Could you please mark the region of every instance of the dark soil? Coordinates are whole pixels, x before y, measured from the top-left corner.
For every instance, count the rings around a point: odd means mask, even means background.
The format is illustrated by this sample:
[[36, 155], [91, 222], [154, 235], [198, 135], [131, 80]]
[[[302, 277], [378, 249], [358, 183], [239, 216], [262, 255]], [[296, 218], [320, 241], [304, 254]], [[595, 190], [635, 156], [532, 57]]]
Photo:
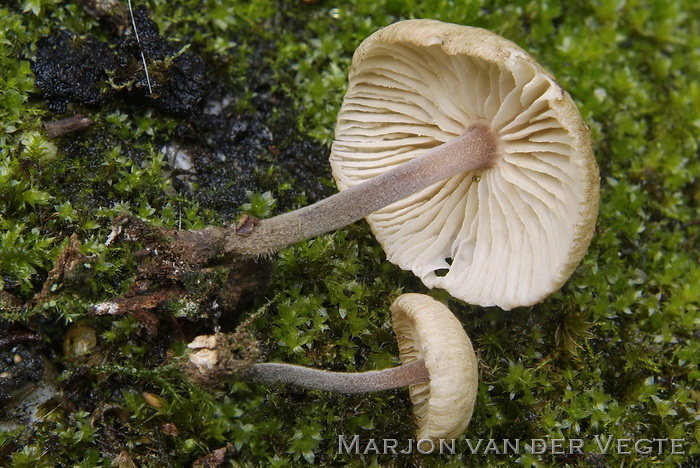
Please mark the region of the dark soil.
[[[183, 45], [170, 42], [161, 37], [157, 25], [149, 18], [144, 8], [139, 8], [134, 13], [135, 21], [138, 26], [138, 40], [132, 29], [128, 29], [112, 44], [90, 39], [82, 39], [65, 30], [44, 38], [37, 45], [37, 53], [31, 67], [36, 77], [36, 85], [42, 90], [50, 111], [65, 113], [70, 102], [88, 105], [100, 105], [113, 99], [132, 100], [147, 100], [149, 105], [169, 113], [182, 114], [192, 112], [203, 99], [208, 83], [205, 77], [203, 60], [196, 54], [187, 51], [181, 52]], [[144, 58], [147, 64], [148, 78], [143, 65]]]
[[[97, 111], [116, 107], [122, 112], [138, 115], [151, 108], [166, 118], [180, 120], [172, 135], [162, 137], [162, 144], [184, 150], [192, 160], [192, 173], [182, 174], [174, 170], [173, 185], [177, 190], [218, 214], [223, 222], [231, 222], [239, 213], [239, 206], [247, 201], [246, 191], [261, 192], [272, 191], [277, 198], [277, 211], [287, 211], [304, 199], [309, 203], [329, 195], [330, 170], [327, 161], [328, 149], [298, 132], [293, 102], [281, 92], [274, 92], [274, 78], [266, 65], [264, 56], [269, 44], [259, 44], [259, 52], [248, 66], [243, 88], [219, 70], [221, 65], [237, 57], [213, 57], [164, 38], [143, 7], [133, 12], [139, 39], [130, 26], [116, 30], [111, 43], [79, 38], [65, 30], [38, 41], [36, 55], [31, 66], [49, 109], [61, 114], [78, 105]], [[127, 155], [138, 159], [142, 153], [102, 130], [98, 122], [85, 137], [75, 136], [59, 143], [69, 159], [83, 159], [98, 170], [104, 149], [119, 144]], [[62, 184], [70, 192], [93, 182], [82, 174], [66, 174]], [[98, 181], [88, 189], [97, 206], [110, 197], [108, 183]], [[255, 97], [242, 110], [239, 96], [246, 91]], [[291, 187], [279, 193], [281, 183]]]
[[37, 353], [38, 348], [36, 344], [40, 339], [40, 335], [13, 325], [0, 322], [0, 407], [16, 393], [28, 384], [39, 381], [43, 374], [44, 365], [41, 355]]

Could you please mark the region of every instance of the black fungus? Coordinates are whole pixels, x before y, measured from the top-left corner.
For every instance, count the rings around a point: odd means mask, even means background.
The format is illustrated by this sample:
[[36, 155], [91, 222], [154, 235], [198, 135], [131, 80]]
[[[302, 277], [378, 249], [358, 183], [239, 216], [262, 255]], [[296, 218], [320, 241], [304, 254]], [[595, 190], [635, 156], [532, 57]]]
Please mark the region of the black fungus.
[[139, 8], [134, 13], [137, 34], [130, 27], [112, 44], [91, 39], [78, 38], [66, 31], [40, 39], [37, 44], [37, 53], [31, 64], [31, 68], [36, 77], [36, 85], [42, 92], [50, 110], [63, 114], [70, 102], [92, 106], [100, 105], [115, 99], [131, 101], [146, 100], [150, 105], [171, 114], [186, 114], [194, 111], [204, 96], [208, 84], [203, 60], [181, 44], [169, 41], [161, 37], [157, 24], [148, 18], [145, 8]]
[[[149, 18], [146, 8], [140, 7], [134, 11], [134, 22], [136, 26], [136, 34], [133, 29], [126, 30], [119, 48], [122, 68], [137, 71], [132, 75], [126, 74], [125, 79], [133, 81], [132, 95], [143, 95], [157, 108], [173, 114], [185, 114], [193, 112], [201, 102], [208, 84], [203, 60], [196, 54], [186, 49], [184, 45], [166, 40], [160, 34], [157, 24]], [[143, 67], [144, 58], [146, 63], [145, 71]]]
[[61, 31], [59, 34], [38, 40], [36, 57], [31, 64], [31, 68], [36, 77], [36, 84], [44, 93], [49, 109], [57, 113], [64, 113], [69, 102], [76, 102], [89, 105], [99, 105], [112, 95], [108, 81], [109, 77], [108, 72], [116, 67], [116, 57], [106, 44], [97, 41], [80, 39], [65, 31]]

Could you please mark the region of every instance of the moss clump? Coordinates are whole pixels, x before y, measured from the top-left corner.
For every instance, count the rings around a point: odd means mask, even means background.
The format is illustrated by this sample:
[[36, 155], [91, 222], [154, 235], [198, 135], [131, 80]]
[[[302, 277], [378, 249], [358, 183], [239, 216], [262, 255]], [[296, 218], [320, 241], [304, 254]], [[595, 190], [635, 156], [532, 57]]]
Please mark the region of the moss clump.
[[[0, 8], [0, 315], [16, 329], [27, 323], [44, 338], [31, 352], [42, 355], [60, 370], [58, 384], [67, 398], [53, 403], [41, 423], [0, 433], [0, 464], [15, 466], [146, 464], [185, 466], [232, 443], [225, 456], [236, 466], [315, 464], [361, 466], [536, 466], [697, 465], [700, 455], [697, 419], [700, 305], [698, 115], [700, 30], [693, 2], [597, 1], [581, 5], [537, 1], [415, 2], [406, 0], [348, 1], [343, 3], [255, 0], [248, 2], [148, 1], [145, 5], [163, 40], [179, 46], [150, 62], [156, 75], [167, 72], [179, 51], [199, 57], [209, 84], [200, 100], [182, 112], [131, 98], [74, 102], [66, 109], [88, 114], [96, 124], [83, 133], [49, 141], [41, 122], [61, 118], [49, 109], [30, 67], [41, 54], [41, 37], [61, 37], [63, 30], [87, 44], [107, 44], [111, 53], [119, 53], [119, 21], [92, 18], [78, 3], [31, 0]], [[273, 259], [275, 272], [265, 294], [251, 294], [250, 301], [205, 323], [176, 319], [166, 306], [124, 317], [92, 317], [90, 306], [125, 294], [132, 285], [139, 245], [107, 242], [115, 219], [124, 212], [158, 227], [196, 228], [231, 221], [240, 213], [273, 214], [321, 197], [329, 191], [324, 144], [330, 142], [353, 50], [367, 35], [394, 20], [427, 17], [487, 28], [519, 44], [550, 69], [576, 100], [593, 134], [602, 177], [601, 212], [597, 234], [583, 263], [564, 289], [537, 306], [511, 312], [464, 306], [438, 290], [429, 293], [447, 302], [466, 325], [480, 359], [482, 382], [472, 422], [455, 455], [383, 454], [362, 447], [361, 453], [338, 454], [338, 436], [406, 440], [413, 435], [406, 392], [394, 391], [368, 396], [334, 396], [282, 387], [270, 389], [230, 382], [224, 391], [206, 392], [184, 380], [175, 359], [193, 334], [210, 333], [217, 324], [231, 328], [257, 311], [252, 327], [266, 358], [339, 370], [367, 370], [396, 364], [387, 306], [402, 291], [425, 292], [417, 280], [388, 263], [363, 223], [286, 249]], [[93, 273], [83, 288], [56, 288], [42, 304], [34, 300], [74, 233]], [[583, 453], [501, 453], [471, 448], [493, 437], [496, 441], [544, 439], [583, 440]], [[61, 347], [69, 322], [87, 319], [97, 335], [92, 356], [66, 357]], [[195, 171], [178, 175], [161, 150], [170, 145], [187, 149]], [[636, 441], [683, 438], [681, 450], [648, 450]], [[145, 90], [136, 48], [130, 42], [135, 90]], [[192, 292], [200, 294], [212, 283], [192, 281]], [[161, 407], [150, 406], [143, 392], [160, 396]], [[615, 438], [605, 454], [597, 442]], [[617, 441], [633, 440], [619, 451]], [[100, 77], [95, 89], [106, 90]]]

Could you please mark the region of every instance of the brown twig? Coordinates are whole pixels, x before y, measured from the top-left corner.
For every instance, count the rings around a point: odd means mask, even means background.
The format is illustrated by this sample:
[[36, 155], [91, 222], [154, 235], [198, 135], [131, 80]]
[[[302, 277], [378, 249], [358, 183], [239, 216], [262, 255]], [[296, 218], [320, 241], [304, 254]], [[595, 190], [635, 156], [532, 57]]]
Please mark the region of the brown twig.
[[76, 114], [76, 115], [51, 122], [43, 123], [47, 136], [51, 139], [64, 136], [68, 134], [83, 130], [89, 127], [94, 123], [90, 118], [80, 114]]

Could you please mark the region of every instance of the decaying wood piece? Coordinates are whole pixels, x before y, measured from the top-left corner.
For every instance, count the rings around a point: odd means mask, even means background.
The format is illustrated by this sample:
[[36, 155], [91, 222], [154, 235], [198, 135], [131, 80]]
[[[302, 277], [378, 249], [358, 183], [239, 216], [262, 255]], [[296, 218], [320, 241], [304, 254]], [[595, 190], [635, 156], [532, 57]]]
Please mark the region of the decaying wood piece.
[[51, 139], [63, 136], [83, 130], [89, 127], [94, 123], [90, 118], [80, 114], [76, 114], [76, 115], [58, 120], [57, 121], [47, 122], [43, 124], [47, 135]]
[[[141, 246], [133, 255], [136, 265], [131, 285], [127, 293], [93, 305], [90, 311], [96, 315], [123, 315], [129, 313], [136, 314], [165, 307], [175, 316], [197, 321], [203, 320], [216, 322], [223, 312], [233, 310], [239, 303], [263, 292], [270, 280], [272, 269], [269, 259], [238, 257], [223, 254], [224, 229], [209, 229], [202, 231], [187, 231], [165, 230], [150, 226], [140, 220], [124, 215], [114, 221], [112, 233], [107, 237], [106, 244], [110, 246], [121, 243]], [[88, 266], [96, 260], [80, 252], [80, 242], [74, 234], [51, 270], [41, 292], [34, 299], [39, 305], [64, 290], [79, 290], [91, 281], [93, 269]]]
[[83, 287], [91, 278], [95, 271], [90, 267], [97, 259], [87, 256], [80, 252], [81, 243], [75, 233], [70, 238], [67, 246], [65, 247], [56, 260], [53, 268], [49, 272], [41, 291], [33, 299], [40, 305], [50, 298], [56, 295], [59, 289], [66, 287]]
[[223, 229], [209, 229], [195, 232], [158, 229], [133, 218], [124, 216], [115, 220], [113, 234], [109, 236], [108, 241], [137, 242], [143, 247], [133, 254], [138, 264], [130, 290], [123, 296], [93, 305], [92, 312], [99, 315], [119, 315], [163, 307], [167, 307], [175, 316], [180, 316], [193, 320], [215, 320], [224, 311], [233, 309], [242, 301], [261, 293], [268, 284], [272, 270], [270, 260], [222, 256]]

